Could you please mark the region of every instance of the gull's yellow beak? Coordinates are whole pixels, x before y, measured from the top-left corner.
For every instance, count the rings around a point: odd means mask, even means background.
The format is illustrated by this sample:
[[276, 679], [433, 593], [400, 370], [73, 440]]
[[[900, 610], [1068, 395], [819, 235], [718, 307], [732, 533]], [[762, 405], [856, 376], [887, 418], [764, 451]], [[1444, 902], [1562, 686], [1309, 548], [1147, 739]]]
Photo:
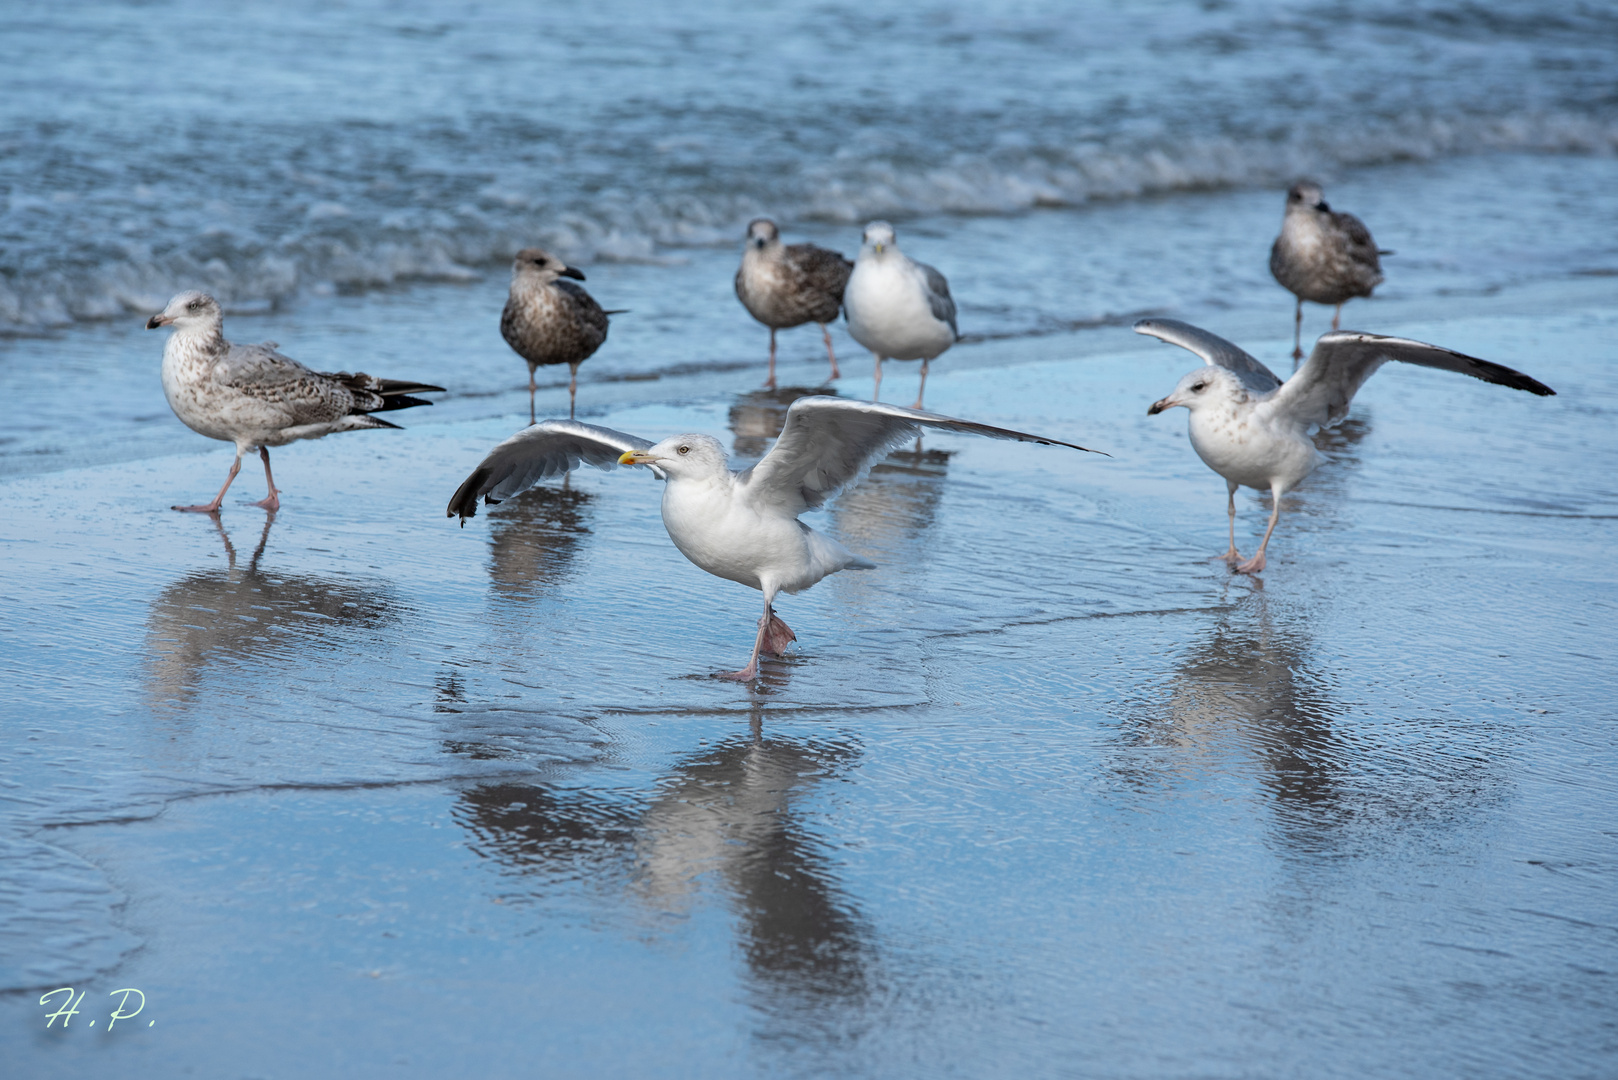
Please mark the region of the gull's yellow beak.
[[630, 451], [622, 454], [618, 460], [619, 465], [650, 465], [656, 460], [654, 456], [646, 452]]
[[878, 243], [874, 245], [874, 249], [875, 253], [880, 254], [884, 251], [885, 244]]

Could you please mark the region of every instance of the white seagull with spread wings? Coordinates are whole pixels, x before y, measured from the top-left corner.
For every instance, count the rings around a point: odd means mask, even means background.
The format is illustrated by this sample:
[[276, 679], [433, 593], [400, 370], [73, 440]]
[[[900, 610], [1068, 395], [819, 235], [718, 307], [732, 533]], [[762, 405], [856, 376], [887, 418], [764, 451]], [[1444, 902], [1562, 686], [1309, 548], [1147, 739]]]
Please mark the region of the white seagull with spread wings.
[[[1309, 437], [1314, 430], [1335, 425], [1345, 417], [1355, 392], [1388, 360], [1451, 371], [1546, 397], [1555, 391], [1527, 375], [1498, 364], [1413, 340], [1349, 331], [1334, 331], [1319, 338], [1307, 362], [1285, 383], [1259, 361], [1234, 344], [1203, 329], [1173, 319], [1148, 319], [1135, 322], [1133, 329], [1195, 352], [1208, 365], [1183, 377], [1173, 392], [1149, 406], [1149, 416], [1180, 405], [1189, 410], [1189, 434], [1193, 448], [1208, 466], [1227, 480], [1230, 545], [1223, 557], [1240, 573], [1256, 573], [1266, 566], [1266, 549], [1277, 522], [1283, 493], [1297, 485], [1324, 459]], [[1272, 491], [1273, 508], [1262, 544], [1254, 557], [1242, 563], [1234, 541], [1235, 491], [1239, 485]]]
[[453, 495], [446, 514], [464, 519], [475, 515], [479, 499], [494, 504], [584, 463], [608, 470], [617, 465], [645, 465], [666, 482], [662, 500], [662, 517], [672, 542], [691, 562], [711, 574], [763, 591], [765, 603], [749, 665], [722, 677], [746, 682], [757, 676], [760, 653], [780, 654], [796, 636], [772, 611], [777, 593], [796, 593], [843, 569], [873, 569], [875, 565], [797, 519], [800, 514], [822, 507], [842, 491], [856, 484], [885, 452], [928, 428], [1085, 450], [1063, 441], [900, 407], [817, 395], [798, 398], [791, 406], [776, 444], [752, 469], [732, 471], [721, 443], [706, 434], [682, 434], [656, 442], [578, 421], [547, 420], [525, 429], [495, 447]]

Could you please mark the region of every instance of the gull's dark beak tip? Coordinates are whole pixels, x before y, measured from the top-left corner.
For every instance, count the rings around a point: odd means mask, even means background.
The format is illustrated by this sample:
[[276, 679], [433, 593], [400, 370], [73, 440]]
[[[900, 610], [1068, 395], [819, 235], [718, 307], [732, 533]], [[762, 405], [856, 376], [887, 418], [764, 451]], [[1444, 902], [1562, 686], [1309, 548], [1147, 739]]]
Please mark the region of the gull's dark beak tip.
[[561, 272], [562, 276], [571, 278], [582, 281], [586, 280], [585, 274], [580, 270], [571, 266], [567, 266]]
[[1161, 401], [1157, 401], [1148, 407], [1147, 416], [1154, 416], [1165, 410]]
[[145, 324], [145, 329], [155, 329], [160, 328], [163, 324], [161, 321], [161, 315], [152, 315]]

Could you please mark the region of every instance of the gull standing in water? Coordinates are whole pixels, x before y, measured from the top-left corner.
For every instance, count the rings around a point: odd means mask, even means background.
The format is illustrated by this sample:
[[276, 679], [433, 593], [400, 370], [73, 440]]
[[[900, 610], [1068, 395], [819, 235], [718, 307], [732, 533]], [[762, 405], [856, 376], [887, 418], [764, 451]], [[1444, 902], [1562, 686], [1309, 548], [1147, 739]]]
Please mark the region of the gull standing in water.
[[410, 394], [440, 391], [444, 388], [419, 382], [379, 379], [363, 373], [319, 373], [278, 352], [275, 341], [256, 345], [233, 344], [222, 336], [222, 309], [213, 297], [195, 290], [176, 295], [162, 312], [149, 318], [146, 328], [175, 327], [164, 348], [162, 379], [165, 395], [177, 418], [200, 434], [236, 444], [236, 456], [223, 487], [210, 504], [172, 507], [182, 511], [216, 513], [241, 466], [242, 456], [256, 445], [264, 465], [268, 490], [266, 498], [253, 504], [273, 512], [280, 508], [267, 448], [342, 431], [398, 427], [369, 414], [432, 404]]
[[[1350, 331], [1334, 331], [1320, 337], [1303, 366], [1285, 383], [1261, 363], [1234, 344], [1200, 328], [1169, 318], [1136, 321], [1133, 330], [1180, 346], [1201, 356], [1206, 366], [1183, 377], [1173, 392], [1149, 406], [1149, 416], [1180, 405], [1189, 410], [1189, 434], [1193, 448], [1207, 465], [1227, 480], [1231, 543], [1223, 558], [1240, 573], [1254, 574], [1265, 568], [1267, 546], [1278, 521], [1283, 494], [1301, 482], [1324, 459], [1309, 437], [1312, 430], [1331, 426], [1344, 419], [1355, 392], [1388, 360], [1451, 371], [1542, 396], [1554, 395], [1551, 388], [1511, 368], [1417, 341]], [[1262, 544], [1254, 557], [1242, 563], [1234, 541], [1235, 493], [1239, 485], [1272, 491], [1273, 508]]]
[[1331, 329], [1338, 330], [1342, 305], [1353, 297], [1370, 297], [1375, 287], [1384, 281], [1378, 256], [1394, 252], [1379, 251], [1366, 226], [1352, 214], [1331, 211], [1318, 184], [1302, 180], [1289, 188], [1281, 232], [1272, 246], [1269, 266], [1275, 279], [1296, 297], [1294, 360], [1302, 359], [1301, 340], [1302, 302], [1307, 301], [1336, 306]]
[[780, 654], [796, 636], [772, 611], [777, 593], [794, 594], [843, 569], [873, 569], [875, 565], [797, 519], [800, 514], [822, 507], [843, 490], [857, 483], [883, 453], [928, 428], [1085, 450], [1059, 440], [878, 403], [864, 403], [828, 396], [806, 396], [793, 401], [776, 445], [752, 469], [732, 471], [719, 441], [705, 434], [680, 434], [655, 443], [610, 429], [569, 420], [548, 420], [523, 430], [495, 447], [452, 496], [447, 516], [473, 517], [480, 499], [492, 504], [511, 497], [545, 478], [560, 475], [584, 462], [606, 470], [616, 465], [646, 465], [665, 482], [661, 515], [672, 542], [693, 564], [714, 575], [762, 591], [765, 604], [748, 666], [723, 677], [746, 682], [757, 676], [761, 653]]
[[735, 278], [735, 294], [751, 315], [770, 329], [769, 375], [765, 387], [775, 389], [776, 330], [795, 327], [811, 321], [820, 324], [833, 379], [841, 377], [827, 325], [837, 317], [853, 264], [837, 252], [806, 243], [783, 246], [776, 223], [763, 217], [749, 223], [742, 262]]
[[862, 245], [844, 294], [844, 307], [851, 335], [875, 355], [873, 400], [879, 398], [883, 359], [921, 360], [920, 385], [913, 408], [920, 409], [931, 359], [938, 357], [959, 339], [955, 307], [946, 278], [932, 266], [912, 260], [897, 248], [894, 228], [885, 221], [873, 221], [865, 227]]
[[588, 292], [564, 277], [584, 281], [585, 274], [538, 247], [519, 250], [514, 260], [508, 298], [502, 313], [500, 327], [504, 339], [528, 364], [531, 424], [535, 417], [536, 367], [568, 363], [570, 370], [570, 418], [575, 413], [578, 366], [601, 346], [608, 334], [608, 315], [623, 313], [603, 310]]

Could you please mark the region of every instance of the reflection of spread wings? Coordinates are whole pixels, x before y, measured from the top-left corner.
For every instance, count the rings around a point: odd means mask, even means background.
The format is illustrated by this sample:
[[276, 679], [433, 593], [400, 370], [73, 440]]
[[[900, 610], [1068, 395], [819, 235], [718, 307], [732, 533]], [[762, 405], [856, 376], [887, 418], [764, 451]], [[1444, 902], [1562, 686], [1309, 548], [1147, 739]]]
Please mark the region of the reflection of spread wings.
[[1074, 444], [974, 422], [959, 420], [892, 405], [816, 395], [799, 398], [791, 405], [780, 436], [772, 450], [757, 465], [738, 476], [738, 482], [753, 503], [797, 514], [821, 507], [843, 489], [859, 481], [883, 453], [928, 428], [1086, 450]]
[[1139, 320], [1132, 326], [1135, 332], [1155, 337], [1193, 352], [1210, 365], [1219, 366], [1233, 372], [1254, 396], [1267, 394], [1283, 385], [1280, 378], [1259, 361], [1234, 344], [1212, 333], [1179, 320], [1154, 318]]
[[1327, 426], [1343, 418], [1355, 393], [1376, 370], [1390, 360], [1461, 373], [1486, 381], [1543, 396], [1554, 395], [1553, 389], [1512, 368], [1418, 341], [1349, 331], [1335, 331], [1319, 338], [1308, 360], [1269, 402], [1276, 413], [1305, 425]]
[[622, 453], [649, 448], [652, 442], [607, 428], [570, 420], [546, 420], [524, 429], [495, 447], [457, 490], [448, 505], [447, 516], [459, 516], [462, 521], [475, 515], [480, 498], [493, 505], [507, 499], [548, 478], [558, 476], [585, 463], [606, 470], [614, 467]]

